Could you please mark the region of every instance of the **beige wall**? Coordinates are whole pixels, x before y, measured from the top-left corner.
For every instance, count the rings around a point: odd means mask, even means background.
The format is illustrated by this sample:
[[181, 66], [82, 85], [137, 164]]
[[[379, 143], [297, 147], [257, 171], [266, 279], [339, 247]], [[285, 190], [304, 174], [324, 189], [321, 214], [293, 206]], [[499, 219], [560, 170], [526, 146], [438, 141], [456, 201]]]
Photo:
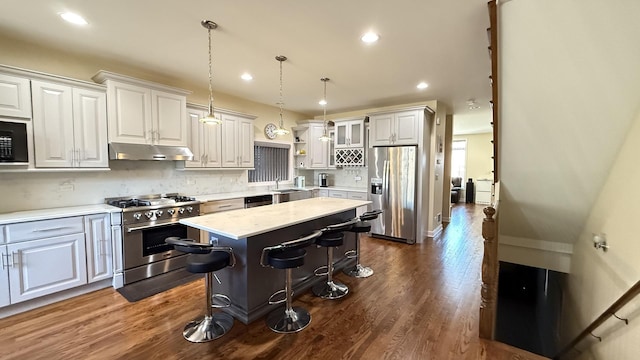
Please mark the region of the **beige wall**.
[[466, 178], [462, 180], [465, 184], [468, 178], [472, 178], [474, 182], [479, 179], [493, 179], [493, 162], [492, 158], [493, 153], [493, 149], [491, 141], [493, 137], [491, 133], [485, 133], [481, 134], [457, 135], [453, 135], [453, 140], [467, 140], [467, 147]]
[[[640, 178], [640, 168], [638, 164], [638, 154], [640, 154], [640, 112], [631, 130], [593, 207], [578, 240], [575, 244], [569, 281], [569, 293], [566, 300], [563, 323], [567, 325], [564, 332], [566, 338], [564, 344], [583, 329], [640, 279], [640, 243], [636, 224], [640, 199], [640, 187], [632, 185], [634, 179]], [[593, 333], [603, 336], [603, 342], [585, 341], [592, 346], [579, 359], [637, 359], [640, 352], [640, 297], [638, 297], [616, 314], [621, 317], [630, 319], [629, 325], [625, 326], [623, 322], [612, 318]], [[605, 233], [610, 247], [607, 252], [595, 249], [592, 241], [593, 233]], [[586, 344], [581, 344], [580, 349], [584, 348]]]

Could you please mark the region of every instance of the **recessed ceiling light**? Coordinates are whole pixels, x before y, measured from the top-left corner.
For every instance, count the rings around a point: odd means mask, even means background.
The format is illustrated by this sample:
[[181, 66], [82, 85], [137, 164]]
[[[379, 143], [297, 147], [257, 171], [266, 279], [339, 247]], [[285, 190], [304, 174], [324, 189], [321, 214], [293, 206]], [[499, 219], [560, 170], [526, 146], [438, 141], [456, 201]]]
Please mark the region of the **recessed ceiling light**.
[[246, 81], [249, 81], [253, 79], [253, 76], [251, 74], [247, 73], [243, 73], [241, 76], [242, 79]]
[[366, 32], [361, 38], [362, 41], [366, 43], [373, 43], [379, 40], [379, 35], [375, 33], [371, 32]]
[[326, 105], [327, 103], [328, 102], [324, 99], [323, 99], [319, 101], [319, 104], [322, 105]]
[[69, 12], [62, 12], [64, 13], [59, 13], [60, 17], [66, 21], [77, 25], [87, 25], [88, 23], [83, 17], [75, 13]]
[[416, 87], [419, 89], [426, 89], [428, 86], [428, 84], [424, 82], [420, 82]]

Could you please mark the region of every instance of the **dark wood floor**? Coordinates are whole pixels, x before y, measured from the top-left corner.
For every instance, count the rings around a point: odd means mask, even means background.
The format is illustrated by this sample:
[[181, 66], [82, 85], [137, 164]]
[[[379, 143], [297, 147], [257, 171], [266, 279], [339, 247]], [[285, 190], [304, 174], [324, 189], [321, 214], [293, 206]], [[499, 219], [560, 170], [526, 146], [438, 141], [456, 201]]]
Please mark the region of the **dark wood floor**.
[[337, 301], [322, 300], [307, 292], [295, 300], [295, 304], [307, 308], [312, 314], [311, 326], [296, 334], [282, 335], [271, 332], [261, 320], [247, 326], [237, 321], [230, 333], [215, 341], [202, 344], [192, 344], [182, 338], [181, 331], [185, 324], [202, 313], [204, 288], [202, 281], [193, 282], [135, 303], [129, 303], [113, 289], [105, 289], [8, 318], [0, 320], [0, 359], [212, 359], [531, 359], [543, 358], [496, 342], [483, 341], [478, 338], [478, 321], [482, 248], [481, 228], [482, 206], [458, 204], [454, 208], [452, 220], [440, 237], [420, 244], [410, 245], [369, 238], [362, 239], [362, 262], [374, 268], [375, 274], [368, 279], [355, 279], [339, 274], [336, 279], [347, 284], [351, 291], [347, 297]]

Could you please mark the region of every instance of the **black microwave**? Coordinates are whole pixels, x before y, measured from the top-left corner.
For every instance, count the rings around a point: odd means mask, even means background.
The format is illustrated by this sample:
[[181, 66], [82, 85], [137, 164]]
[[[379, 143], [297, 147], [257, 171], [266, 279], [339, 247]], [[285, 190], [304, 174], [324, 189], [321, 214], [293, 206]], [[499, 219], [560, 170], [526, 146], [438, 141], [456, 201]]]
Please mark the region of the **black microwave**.
[[24, 164], [28, 164], [28, 158], [27, 125], [23, 122], [13, 122], [0, 120], [0, 163]]

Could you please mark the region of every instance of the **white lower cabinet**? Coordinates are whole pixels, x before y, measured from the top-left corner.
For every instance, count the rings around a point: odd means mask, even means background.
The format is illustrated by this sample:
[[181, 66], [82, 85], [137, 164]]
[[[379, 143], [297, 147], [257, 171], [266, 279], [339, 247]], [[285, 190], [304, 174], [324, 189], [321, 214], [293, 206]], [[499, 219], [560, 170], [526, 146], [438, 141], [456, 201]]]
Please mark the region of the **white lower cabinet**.
[[111, 225], [111, 215], [107, 213], [85, 215], [17, 223], [5, 225], [6, 240], [0, 236], [0, 243], [7, 242], [0, 246], [0, 258], [2, 267], [0, 271], [0, 307], [18, 303], [113, 277], [114, 260], [113, 256], [114, 252], [113, 237], [117, 230], [119, 235], [120, 223], [115, 231]]
[[85, 227], [87, 255], [87, 279], [89, 283], [105, 279], [111, 278], [113, 274], [113, 255], [110, 220], [110, 214], [98, 214], [96, 215], [85, 216], [84, 221]]
[[13, 244], [8, 244], [7, 248], [10, 262], [9, 271], [9, 284], [11, 303], [13, 304], [83, 285], [87, 283], [85, 244], [84, 234], [80, 233]]
[[0, 270], [0, 307], [6, 306], [10, 304], [8, 268], [9, 266], [8, 262], [9, 260], [7, 253], [6, 246], [4, 245], [0, 245], [0, 262], [2, 267]]

